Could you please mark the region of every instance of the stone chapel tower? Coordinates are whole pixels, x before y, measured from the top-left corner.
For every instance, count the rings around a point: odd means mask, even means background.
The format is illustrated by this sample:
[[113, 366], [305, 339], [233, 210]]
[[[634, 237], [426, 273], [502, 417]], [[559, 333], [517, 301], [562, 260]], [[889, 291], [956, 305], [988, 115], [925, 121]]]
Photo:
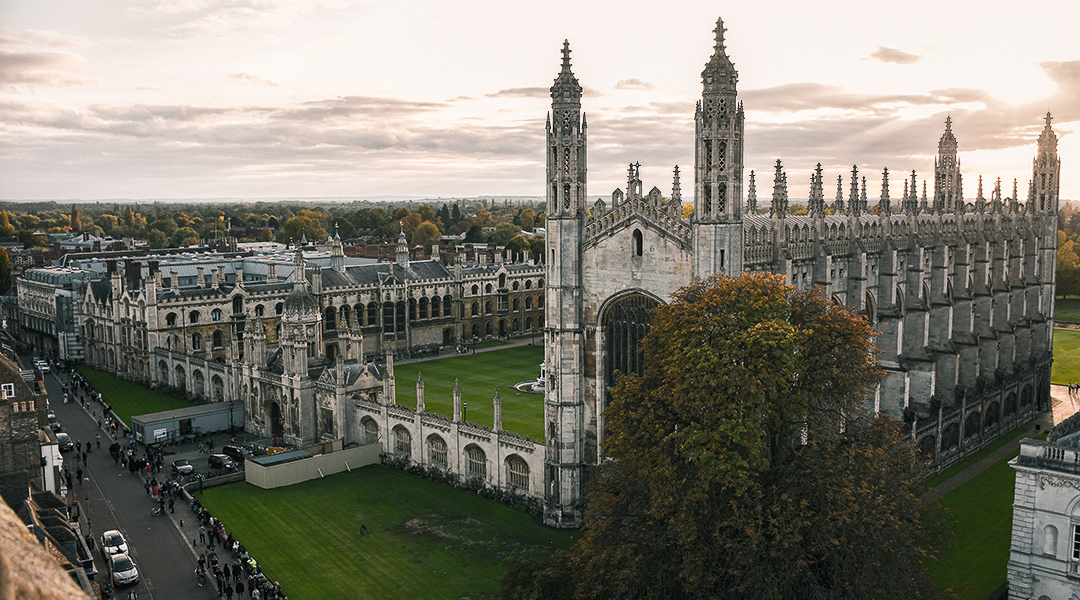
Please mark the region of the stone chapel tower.
[[716, 273], [738, 276], [743, 270], [743, 251], [742, 195], [744, 111], [737, 99], [737, 72], [725, 51], [723, 20], [719, 19], [715, 28], [716, 40], [714, 53], [702, 72], [703, 96], [696, 109], [695, 164], [695, 185], [693, 223], [694, 277], [702, 279]]
[[939, 141], [938, 156], [935, 161], [934, 211], [940, 213], [962, 213], [963, 194], [962, 189], [962, 178], [960, 170], [960, 162], [958, 158], [958, 144], [951, 128], [951, 117], [947, 117], [945, 131]]
[[584, 329], [583, 318], [582, 247], [584, 231], [586, 186], [586, 122], [581, 110], [582, 87], [571, 71], [569, 43], [565, 41], [562, 52], [562, 68], [551, 88], [552, 108], [546, 127], [547, 236], [546, 245], [547, 261], [545, 359], [548, 369], [548, 391], [545, 395], [546, 457], [545, 523], [556, 526], [577, 526], [582, 515], [582, 495], [585, 455], [585, 406], [583, 400]]

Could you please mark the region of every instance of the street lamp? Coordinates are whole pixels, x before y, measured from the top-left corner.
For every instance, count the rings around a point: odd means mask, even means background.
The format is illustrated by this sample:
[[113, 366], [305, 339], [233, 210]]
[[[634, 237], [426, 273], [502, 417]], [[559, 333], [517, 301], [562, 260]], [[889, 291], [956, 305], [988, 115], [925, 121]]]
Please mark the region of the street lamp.
[[468, 406], [467, 402], [463, 402], [463, 421], [467, 423], [467, 406]]

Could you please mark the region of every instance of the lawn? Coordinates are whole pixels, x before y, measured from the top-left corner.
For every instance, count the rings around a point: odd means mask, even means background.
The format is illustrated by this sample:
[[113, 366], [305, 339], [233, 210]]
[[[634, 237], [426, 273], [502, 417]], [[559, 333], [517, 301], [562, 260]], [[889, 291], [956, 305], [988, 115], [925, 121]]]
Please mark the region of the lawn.
[[994, 452], [1020, 435], [1027, 431], [1027, 427], [1020, 427], [1004, 435], [973, 455], [969, 456], [940, 473], [932, 477], [922, 484], [927, 488], [933, 488], [956, 475]]
[[459, 378], [463, 402], [468, 404], [466, 418], [470, 422], [491, 428], [494, 418], [493, 398], [498, 385], [502, 402], [503, 429], [524, 435], [538, 441], [543, 441], [544, 431], [543, 395], [517, 392], [512, 385], [524, 381], [531, 381], [539, 375], [543, 354], [543, 346], [525, 345], [475, 354], [455, 356], [395, 366], [397, 404], [410, 407], [416, 407], [416, 383], [418, 374], [422, 374], [425, 385], [425, 410], [449, 418], [453, 416], [453, 389], [455, 378]]
[[1051, 379], [1052, 383], [1066, 385], [1073, 382], [1080, 382], [1080, 331], [1064, 329], [1055, 329], [1053, 347], [1054, 359]]
[[1007, 463], [1019, 453], [1015, 452], [987, 469], [955, 490], [942, 497], [939, 502], [949, 511], [957, 534], [956, 545], [944, 554], [941, 561], [928, 565], [938, 588], [951, 588], [958, 593], [958, 599], [983, 600], [1005, 582], [1011, 536], [1015, 473]]
[[[462, 491], [377, 465], [278, 489], [265, 490], [243, 483], [208, 489], [200, 494], [202, 503], [242, 542], [272, 580], [278, 580], [291, 600], [319, 600], [330, 598], [414, 599], [419, 598], [497, 598], [506, 558], [548, 555], [557, 548], [568, 548], [580, 534], [536, 526], [531, 515]], [[361, 525], [367, 526], [367, 535], [359, 535]]]
[[81, 365], [76, 368], [94, 387], [102, 396], [104, 401], [112, 406], [113, 410], [127, 426], [131, 427], [131, 416], [189, 407], [191, 404], [136, 384], [124, 381], [106, 372], [100, 371]]
[[1080, 323], [1080, 299], [1065, 299], [1059, 298], [1055, 300], [1055, 313], [1054, 318], [1058, 321], [1076, 323]]

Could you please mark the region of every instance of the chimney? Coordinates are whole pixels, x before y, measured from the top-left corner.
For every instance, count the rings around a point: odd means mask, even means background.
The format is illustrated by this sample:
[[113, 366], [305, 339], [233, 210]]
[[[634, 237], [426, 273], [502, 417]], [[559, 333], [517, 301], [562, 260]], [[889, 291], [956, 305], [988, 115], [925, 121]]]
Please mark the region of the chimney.
[[200, 266], [197, 269], [196, 287], [205, 287], [205, 278], [204, 267]]
[[278, 278], [276, 270], [276, 263], [269, 263], [268, 265], [267, 280], [266, 278], [267, 283], [278, 283]]
[[243, 268], [235, 268], [235, 282], [238, 286], [242, 285], [243, 281]]

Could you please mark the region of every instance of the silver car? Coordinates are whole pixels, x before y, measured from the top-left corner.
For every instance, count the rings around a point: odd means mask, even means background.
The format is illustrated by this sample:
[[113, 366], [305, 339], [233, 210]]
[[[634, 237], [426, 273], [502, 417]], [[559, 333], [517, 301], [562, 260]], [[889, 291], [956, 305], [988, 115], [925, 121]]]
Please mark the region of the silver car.
[[117, 530], [110, 530], [103, 533], [101, 539], [101, 549], [106, 557], [116, 554], [126, 554], [128, 551], [128, 546], [126, 540], [121, 532]]
[[132, 585], [138, 582], [139, 578], [139, 574], [134, 562], [127, 553], [121, 553], [110, 556], [109, 561], [109, 569], [112, 581], [114, 586]]

